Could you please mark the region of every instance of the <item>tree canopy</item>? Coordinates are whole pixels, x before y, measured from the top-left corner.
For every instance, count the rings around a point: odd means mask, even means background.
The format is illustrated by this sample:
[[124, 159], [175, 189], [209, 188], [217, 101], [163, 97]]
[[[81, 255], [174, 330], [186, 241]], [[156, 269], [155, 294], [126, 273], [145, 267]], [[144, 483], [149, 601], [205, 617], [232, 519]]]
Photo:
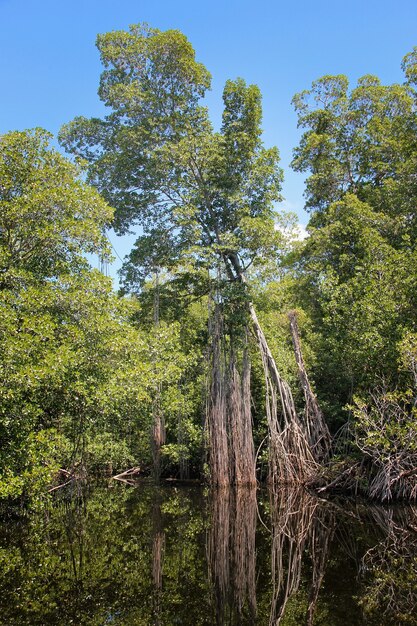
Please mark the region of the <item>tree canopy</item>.
[[253, 85], [249, 86], [241, 79], [227, 81], [223, 92], [224, 110], [220, 132], [214, 131], [202, 99], [210, 84], [210, 77], [206, 69], [196, 61], [192, 47], [179, 31], [160, 31], [139, 25], [131, 27], [129, 32], [114, 32], [98, 37], [97, 43], [105, 69], [101, 76], [99, 95], [112, 112], [103, 120], [78, 118], [63, 128], [60, 134], [61, 143], [70, 151], [88, 160], [90, 180], [116, 209], [115, 228], [122, 233], [135, 223], [141, 225], [143, 232], [135, 246], [124, 274], [129, 287], [137, 280], [142, 281], [154, 268], [165, 268], [172, 272], [213, 268], [220, 258], [229, 265], [230, 255], [239, 255], [244, 268], [261, 261], [279, 245], [279, 235], [274, 229], [274, 202], [280, 198], [281, 171], [278, 167], [277, 148], [264, 148], [261, 138], [261, 99], [259, 89]]

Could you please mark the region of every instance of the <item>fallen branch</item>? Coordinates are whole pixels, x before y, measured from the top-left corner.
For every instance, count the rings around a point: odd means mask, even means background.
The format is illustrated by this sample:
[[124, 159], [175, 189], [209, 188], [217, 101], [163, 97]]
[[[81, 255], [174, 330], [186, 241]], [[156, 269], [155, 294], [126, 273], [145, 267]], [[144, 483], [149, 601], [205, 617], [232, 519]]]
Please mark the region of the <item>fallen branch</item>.
[[126, 482], [126, 480], [130, 478], [130, 479], [135, 478], [139, 475], [141, 470], [140, 467], [135, 467], [127, 470], [117, 475], [112, 477], [112, 480], [117, 480], [121, 481]]

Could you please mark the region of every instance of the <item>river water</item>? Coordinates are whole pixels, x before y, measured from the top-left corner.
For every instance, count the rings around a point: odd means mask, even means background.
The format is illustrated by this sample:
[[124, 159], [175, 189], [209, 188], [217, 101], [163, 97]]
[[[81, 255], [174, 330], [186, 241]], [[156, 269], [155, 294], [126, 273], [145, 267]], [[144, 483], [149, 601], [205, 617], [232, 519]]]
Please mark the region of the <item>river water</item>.
[[417, 509], [410, 507], [387, 507], [324, 501], [304, 492], [284, 490], [274, 495], [267, 490], [219, 491], [213, 494], [201, 488], [169, 485], [157, 488], [143, 481], [132, 487], [112, 481], [111, 485], [74, 486], [72, 492], [61, 490], [51, 507], [23, 517], [11, 514], [0, 520], [0, 624], [6, 626], [75, 626], [229, 625], [248, 624], [294, 626], [336, 626], [417, 624]]

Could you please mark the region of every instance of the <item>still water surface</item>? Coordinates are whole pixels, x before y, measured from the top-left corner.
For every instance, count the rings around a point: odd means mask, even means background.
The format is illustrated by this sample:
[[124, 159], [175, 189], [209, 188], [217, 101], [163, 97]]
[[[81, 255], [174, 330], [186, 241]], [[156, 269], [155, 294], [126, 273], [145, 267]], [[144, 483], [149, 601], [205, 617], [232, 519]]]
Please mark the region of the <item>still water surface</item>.
[[62, 493], [48, 512], [35, 513], [25, 518], [10, 517], [0, 521], [0, 624], [6, 626], [128, 626], [221, 625], [344, 626], [417, 624], [417, 510], [412, 507], [393, 508], [325, 502], [305, 493], [283, 491], [274, 496], [267, 491], [220, 491], [212, 495], [198, 487], [156, 487], [140, 482], [136, 488], [114, 483], [110, 486], [97, 486], [75, 491], [71, 496]]

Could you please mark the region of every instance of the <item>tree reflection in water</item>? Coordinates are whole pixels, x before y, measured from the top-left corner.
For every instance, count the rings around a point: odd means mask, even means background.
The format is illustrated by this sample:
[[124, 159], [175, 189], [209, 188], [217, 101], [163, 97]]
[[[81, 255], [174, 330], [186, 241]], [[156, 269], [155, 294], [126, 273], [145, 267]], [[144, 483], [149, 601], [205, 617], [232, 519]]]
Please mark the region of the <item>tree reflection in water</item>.
[[256, 623], [256, 553], [255, 548], [257, 512], [256, 489], [250, 487], [246, 488], [241, 487], [235, 489], [223, 488], [212, 491], [210, 501], [210, 525], [208, 535], [207, 550], [210, 575], [213, 585], [215, 604], [216, 624], [220, 625], [225, 624]]
[[305, 550], [309, 551], [312, 564], [312, 577], [305, 622], [307, 626], [312, 626], [320, 588], [323, 578], [331, 540], [335, 529], [335, 517], [334, 512], [330, 507], [322, 505], [319, 500], [302, 490], [292, 490], [285, 489], [278, 491], [270, 491], [270, 504], [272, 528], [272, 542], [271, 557], [273, 590], [269, 622], [270, 626], [280, 624], [284, 616], [288, 600], [298, 589], [300, 585]]
[[[270, 626], [280, 624], [284, 617], [288, 600], [300, 587], [305, 551], [309, 553], [311, 564], [311, 577], [309, 594], [305, 609], [305, 625], [313, 625], [314, 614], [335, 528], [335, 510], [330, 506], [325, 506], [316, 498], [301, 490], [284, 489], [276, 492], [271, 491], [269, 506], [271, 517], [271, 557], [272, 589], [268, 622]], [[211, 579], [213, 583], [216, 609], [216, 624], [257, 624], [256, 611], [256, 553], [255, 546], [257, 515], [256, 491], [252, 489], [218, 489], [211, 494], [211, 514], [208, 538], [208, 559]], [[258, 563], [258, 567], [265, 567], [265, 563]]]
[[155, 626], [160, 626], [162, 594], [163, 564], [163, 560], [165, 543], [165, 533], [163, 529], [161, 507], [161, 495], [158, 489], [152, 507], [153, 536], [152, 545], [152, 577], [154, 588], [154, 622]]
[[9, 518], [0, 523], [0, 626], [104, 626], [172, 626], [179, 624], [198, 626], [228, 625], [289, 626], [382, 626], [417, 625], [417, 507], [346, 506], [322, 501], [302, 491], [286, 490], [270, 492], [247, 489], [218, 489], [205, 496], [199, 488], [166, 488], [140, 484], [135, 490], [120, 484], [111, 489], [102, 487], [62, 496], [48, 509], [23, 519]]
[[366, 552], [362, 560], [361, 571], [363, 579], [367, 581], [360, 599], [368, 624], [380, 624], [396, 626], [400, 624], [417, 625], [417, 507], [413, 506], [390, 508], [374, 506], [367, 510], [368, 524], [374, 524], [376, 534], [380, 535], [380, 541]]

